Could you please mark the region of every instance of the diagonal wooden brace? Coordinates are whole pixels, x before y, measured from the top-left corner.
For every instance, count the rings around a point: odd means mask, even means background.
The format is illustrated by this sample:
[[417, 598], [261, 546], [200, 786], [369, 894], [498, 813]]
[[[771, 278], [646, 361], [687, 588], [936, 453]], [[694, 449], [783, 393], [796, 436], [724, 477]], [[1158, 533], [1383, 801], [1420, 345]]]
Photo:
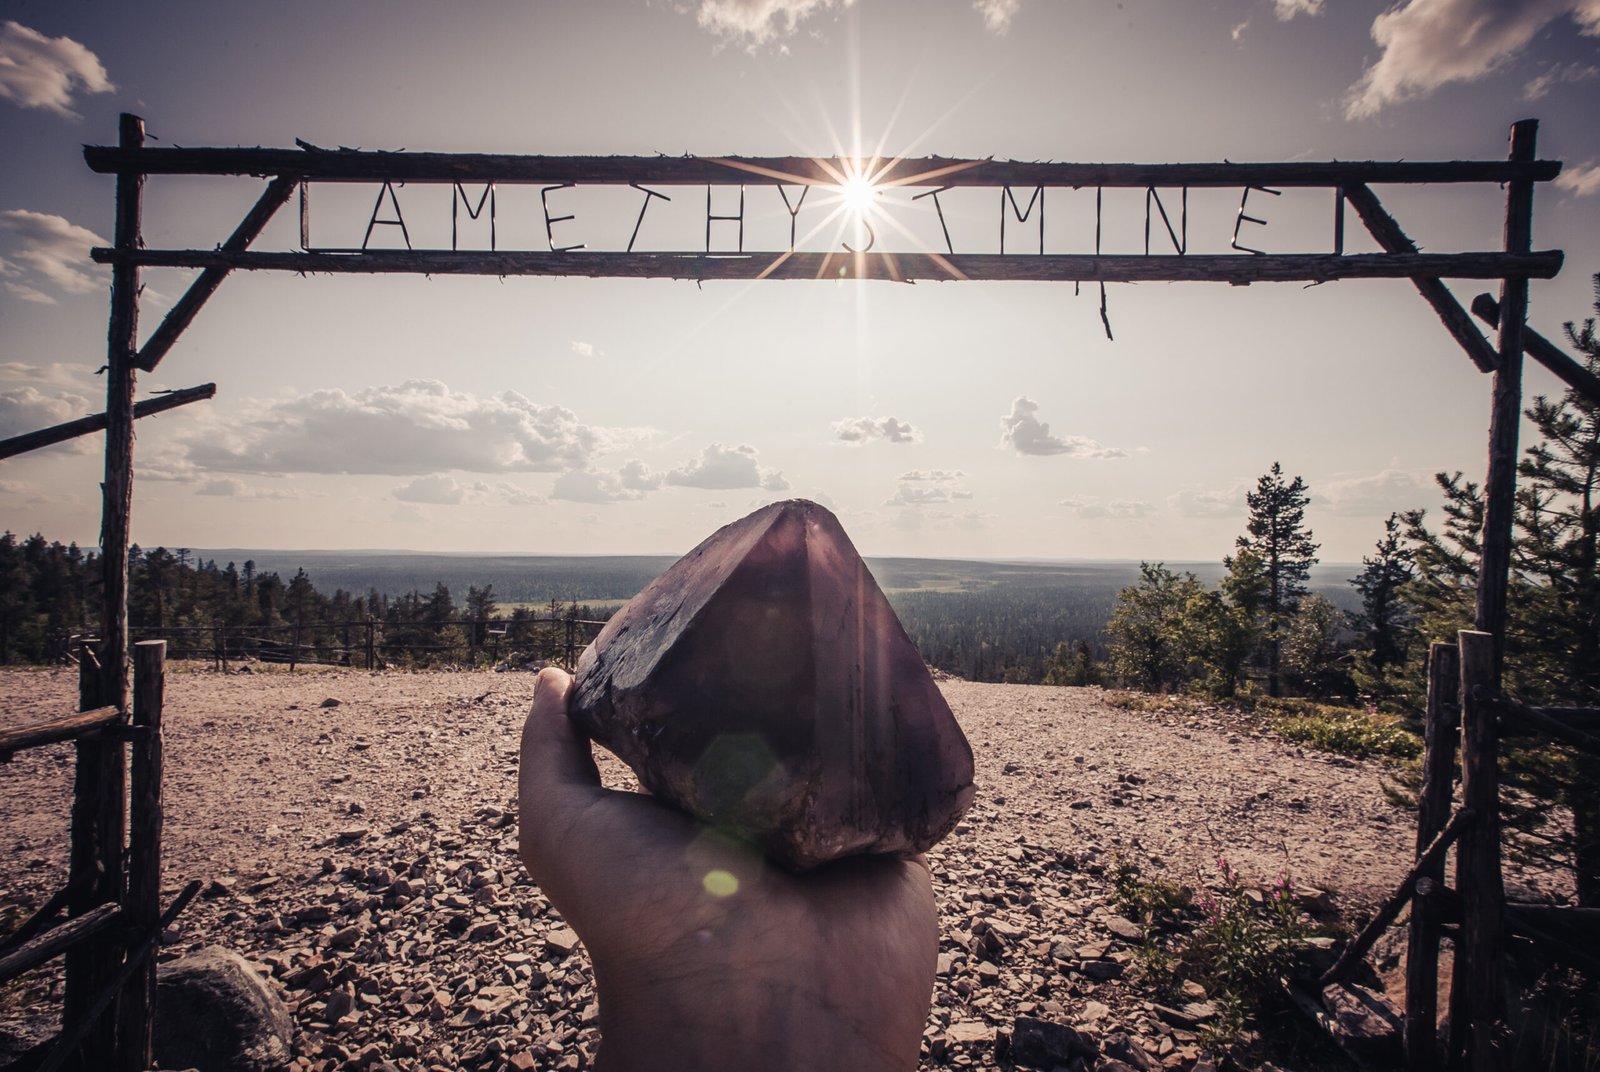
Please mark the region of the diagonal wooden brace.
[[[1481, 371], [1492, 372], [1498, 367], [1499, 359], [1494, 347], [1477, 329], [1470, 316], [1439, 278], [1417, 278], [1412, 279], [1418, 290], [1434, 309], [1447, 329]], [[1355, 184], [1344, 187], [1344, 194], [1381, 247], [1390, 254], [1419, 252], [1417, 248], [1366, 184]]]
[[[1574, 389], [1592, 401], [1600, 403], [1600, 379], [1541, 334], [1527, 326], [1523, 335], [1524, 352], [1536, 360]], [[1471, 311], [1489, 325], [1498, 327], [1500, 314], [1500, 304], [1490, 293], [1482, 293], [1472, 300]]]
[[[152, 371], [195, 317], [229, 272], [227, 267], [207, 267], [169, 311], [134, 359], [135, 367], [144, 372]], [[235, 252], [245, 250], [260, 233], [276, 212], [288, 199], [296, 184], [294, 179], [282, 176], [272, 179], [257, 202], [220, 249]]]

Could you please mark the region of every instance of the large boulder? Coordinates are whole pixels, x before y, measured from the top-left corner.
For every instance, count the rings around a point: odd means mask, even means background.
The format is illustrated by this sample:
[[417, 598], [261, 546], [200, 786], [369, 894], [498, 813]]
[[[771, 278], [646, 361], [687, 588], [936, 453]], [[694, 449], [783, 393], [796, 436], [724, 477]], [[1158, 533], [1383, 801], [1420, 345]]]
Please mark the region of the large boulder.
[[718, 531], [667, 570], [611, 619], [580, 659], [571, 710], [579, 727], [630, 765], [649, 791], [692, 815], [760, 844], [771, 858], [798, 871], [853, 853], [920, 853], [948, 834], [973, 800], [973, 752], [915, 647], [834, 515], [814, 502], [793, 500], [770, 505]]
[[159, 966], [154, 1026], [154, 1056], [159, 1067], [214, 1072], [281, 1072], [290, 1064], [294, 1025], [288, 1009], [253, 967], [241, 955], [220, 946], [209, 946], [183, 958]]

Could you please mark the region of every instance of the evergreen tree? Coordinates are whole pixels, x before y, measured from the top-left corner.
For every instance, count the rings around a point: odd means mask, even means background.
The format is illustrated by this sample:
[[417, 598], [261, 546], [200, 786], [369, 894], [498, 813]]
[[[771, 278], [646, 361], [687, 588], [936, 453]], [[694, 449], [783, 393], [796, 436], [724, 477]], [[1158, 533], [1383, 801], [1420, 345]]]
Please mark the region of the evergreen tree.
[[[1281, 695], [1281, 667], [1283, 643], [1294, 615], [1306, 593], [1310, 567], [1315, 564], [1318, 547], [1304, 521], [1304, 511], [1309, 500], [1303, 480], [1298, 476], [1286, 482], [1279, 462], [1274, 462], [1269, 472], [1259, 478], [1256, 491], [1247, 494], [1248, 512], [1247, 533], [1236, 540], [1239, 551], [1250, 551], [1259, 558], [1265, 582], [1260, 614], [1267, 666], [1268, 691], [1271, 696]], [[1223, 563], [1232, 571], [1233, 558], [1227, 558]]]
[[1404, 542], [1399, 514], [1391, 513], [1385, 524], [1384, 536], [1376, 543], [1374, 554], [1363, 559], [1363, 571], [1349, 582], [1362, 594], [1362, 610], [1354, 625], [1362, 637], [1353, 668], [1354, 681], [1360, 692], [1375, 702], [1384, 702], [1397, 692], [1396, 677], [1404, 670], [1415, 633], [1414, 615], [1402, 597], [1403, 590], [1415, 575], [1414, 555]]
[[1141, 583], [1122, 589], [1107, 628], [1111, 643], [1109, 660], [1114, 673], [1123, 680], [1150, 692], [1180, 687], [1190, 674], [1192, 653], [1196, 651], [1191, 626], [1191, 602], [1206, 593], [1191, 572], [1180, 576], [1159, 563], [1141, 562]]

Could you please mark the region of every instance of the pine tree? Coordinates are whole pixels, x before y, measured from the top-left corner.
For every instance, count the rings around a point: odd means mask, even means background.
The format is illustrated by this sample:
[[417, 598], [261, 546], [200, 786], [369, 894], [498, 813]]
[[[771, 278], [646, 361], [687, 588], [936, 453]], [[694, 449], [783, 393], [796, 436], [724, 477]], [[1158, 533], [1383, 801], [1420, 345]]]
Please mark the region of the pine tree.
[[1349, 581], [1362, 595], [1362, 611], [1354, 623], [1362, 636], [1353, 671], [1356, 687], [1374, 702], [1384, 702], [1396, 693], [1396, 675], [1403, 671], [1415, 634], [1415, 617], [1402, 598], [1402, 591], [1416, 574], [1413, 552], [1404, 542], [1399, 513], [1391, 513], [1385, 524], [1384, 536], [1376, 543], [1374, 554], [1363, 559], [1364, 570]]
[[[1309, 500], [1304, 482], [1299, 476], [1286, 482], [1279, 462], [1274, 462], [1269, 472], [1259, 478], [1256, 491], [1247, 494], [1247, 535], [1238, 537], [1236, 544], [1241, 552], [1248, 551], [1259, 557], [1265, 582], [1260, 615], [1267, 665], [1268, 692], [1273, 696], [1281, 695], [1281, 668], [1283, 643], [1294, 615], [1306, 593], [1310, 567], [1315, 564], [1318, 547], [1305, 525], [1304, 512]], [[1226, 558], [1223, 564], [1232, 571], [1234, 558]]]

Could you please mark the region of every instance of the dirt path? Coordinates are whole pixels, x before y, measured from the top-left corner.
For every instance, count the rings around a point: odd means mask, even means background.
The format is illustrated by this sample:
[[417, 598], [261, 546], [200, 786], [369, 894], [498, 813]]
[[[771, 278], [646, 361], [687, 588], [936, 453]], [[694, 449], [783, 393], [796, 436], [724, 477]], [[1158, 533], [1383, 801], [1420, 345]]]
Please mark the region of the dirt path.
[[[300, 1026], [297, 1063], [306, 1068], [590, 1068], [595, 1044], [593, 989], [586, 958], [570, 951], [564, 925], [522, 873], [515, 856], [514, 785], [518, 736], [534, 683], [527, 673], [212, 672], [169, 674], [167, 693], [167, 870], [173, 890], [192, 877], [216, 882], [179, 923], [164, 956], [222, 941], [251, 957], [278, 980]], [[1157, 1066], [1190, 1068], [1199, 1052], [1194, 1031], [1163, 1021], [1121, 977], [1129, 953], [1108, 908], [1110, 866], [1122, 859], [1200, 887], [1214, 879], [1216, 857], [1225, 855], [1250, 883], [1270, 884], [1283, 871], [1348, 906], [1369, 904], [1402, 877], [1413, 835], [1408, 817], [1385, 801], [1382, 765], [1352, 762], [1239, 730], [1203, 711], [1130, 711], [1110, 704], [1100, 690], [946, 683], [942, 685], [977, 755], [978, 801], [954, 835], [931, 853], [942, 918], [942, 964], [922, 1067], [995, 1067], [992, 1040], [1022, 1013], [1081, 1025], [1105, 1041], [1105, 1053], [1132, 1046]], [[62, 880], [71, 752], [57, 746], [22, 754], [0, 772], [0, 904], [37, 904]], [[0, 717], [11, 724], [71, 709], [75, 678], [62, 671], [0, 671]], [[51, 1009], [48, 977], [32, 977], [31, 987], [0, 1006], [0, 1030], [38, 1030]], [[631, 785], [626, 768], [604, 756], [601, 769], [611, 785]]]

